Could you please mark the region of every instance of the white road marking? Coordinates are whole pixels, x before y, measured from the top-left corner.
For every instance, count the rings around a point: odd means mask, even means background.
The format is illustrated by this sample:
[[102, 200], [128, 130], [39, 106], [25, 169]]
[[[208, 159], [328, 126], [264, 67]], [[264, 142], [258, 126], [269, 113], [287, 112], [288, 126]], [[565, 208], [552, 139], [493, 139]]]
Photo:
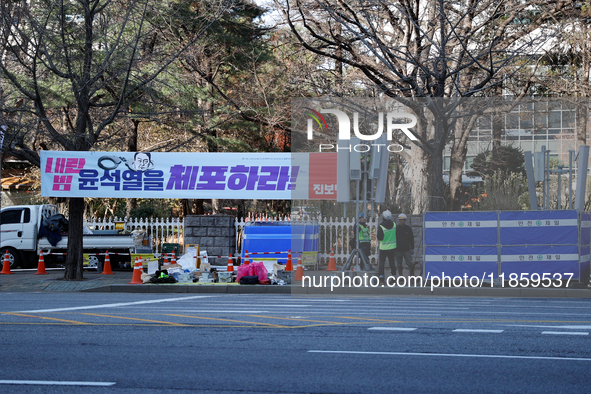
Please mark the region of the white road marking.
[[502, 333], [504, 330], [483, 329], [456, 329], [452, 331], [454, 332], [471, 333]]
[[386, 331], [413, 331], [417, 329], [418, 328], [414, 328], [394, 327], [371, 327], [367, 329], [369, 330]]
[[195, 299], [213, 297], [211, 296], [192, 296], [188, 297], [168, 298], [165, 299], [151, 300], [124, 303], [104, 304], [86, 306], [74, 307], [63, 308], [47, 309], [38, 310], [18, 311], [12, 313], [40, 313], [57, 312], [79, 310], [95, 309], [104, 308], [112, 308], [126, 306], [145, 304], [149, 304], [153, 303], [186, 301], [187, 300]]
[[73, 381], [49, 381], [27, 380], [0, 380], [0, 384], [23, 385], [52, 385], [75, 386], [112, 386], [116, 384], [116, 382], [95, 382]]
[[559, 326], [539, 325], [511, 325], [509, 326], [522, 327], [543, 328], [567, 329], [576, 329], [587, 330], [591, 330], [591, 326], [587, 325], [569, 325]]
[[574, 331], [568, 332], [550, 331], [544, 331], [540, 334], [559, 335], [577, 335], [584, 336], [589, 335], [589, 332], [572, 332]]
[[271, 313], [270, 311], [262, 310], [190, 310], [178, 309], [173, 308], [167, 310], [171, 312], [184, 313], [240, 313], [238, 314], [245, 313], [249, 313], [247, 314], [256, 313]]
[[410, 356], [425, 356], [448, 357], [457, 357], [480, 358], [490, 358], [513, 359], [549, 360], [583, 361], [591, 361], [591, 358], [554, 357], [532, 356], [523, 356], [501, 355], [470, 354], [454, 354], [432, 353], [415, 353], [393, 352], [380, 352], [358, 351], [336, 351], [314, 350], [309, 350], [308, 353], [321, 353], [344, 354], [374, 355], [387, 355]]

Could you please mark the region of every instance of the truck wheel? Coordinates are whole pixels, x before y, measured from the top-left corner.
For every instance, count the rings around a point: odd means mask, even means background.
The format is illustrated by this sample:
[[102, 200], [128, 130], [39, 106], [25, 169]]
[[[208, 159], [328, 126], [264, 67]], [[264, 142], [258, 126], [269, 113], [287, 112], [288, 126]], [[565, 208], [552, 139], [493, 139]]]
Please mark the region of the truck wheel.
[[101, 256], [95, 255], [89, 255], [88, 258], [88, 263], [89, 261], [88, 268], [91, 268], [98, 269], [99, 266], [102, 266], [104, 257], [102, 259]]
[[2, 258], [2, 265], [4, 264], [5, 254], [8, 253], [8, 257], [10, 264], [10, 269], [14, 269], [21, 265], [21, 257], [19, 253], [15, 249], [11, 248], [7, 248], [7, 249], [3, 251]]

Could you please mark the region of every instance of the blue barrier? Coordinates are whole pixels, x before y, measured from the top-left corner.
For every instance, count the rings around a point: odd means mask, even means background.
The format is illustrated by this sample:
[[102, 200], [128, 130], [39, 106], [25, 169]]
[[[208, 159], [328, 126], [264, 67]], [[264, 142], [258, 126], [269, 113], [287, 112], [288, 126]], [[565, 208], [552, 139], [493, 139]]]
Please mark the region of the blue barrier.
[[[550, 274], [573, 275], [572, 279], [588, 281], [591, 268], [591, 212], [579, 212], [572, 210], [559, 211], [514, 211], [492, 212], [430, 212], [424, 214], [424, 275], [439, 276], [443, 274], [455, 276], [484, 276], [489, 279], [488, 273], [493, 272], [495, 279], [500, 272], [507, 281], [510, 274]], [[476, 256], [480, 256], [479, 260], [475, 261]]]
[[457, 247], [427, 246], [425, 249], [424, 272], [425, 277], [442, 276], [462, 276], [466, 275], [471, 276], [485, 277], [490, 280], [490, 274], [495, 280], [498, 272], [497, 263], [497, 250], [496, 246], [481, 247]]
[[425, 245], [430, 245], [434, 246], [439, 245], [497, 245], [497, 232], [498, 218], [496, 212], [426, 212], [424, 218]]
[[545, 245], [570, 244], [578, 245], [578, 229], [579, 223], [578, 216], [576, 211], [517, 211], [513, 212], [500, 212], [500, 241], [501, 245], [530, 245], [534, 244]]

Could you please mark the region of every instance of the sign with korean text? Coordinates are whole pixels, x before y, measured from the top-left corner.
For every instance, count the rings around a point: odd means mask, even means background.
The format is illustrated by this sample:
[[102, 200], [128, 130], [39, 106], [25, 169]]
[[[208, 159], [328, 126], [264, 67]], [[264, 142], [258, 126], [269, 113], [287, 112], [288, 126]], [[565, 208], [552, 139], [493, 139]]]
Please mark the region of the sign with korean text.
[[[310, 166], [309, 154], [269, 153], [204, 153], [182, 152], [97, 152], [41, 151], [41, 182], [42, 196], [64, 197], [165, 198], [193, 198], [208, 199], [213, 198], [236, 199], [278, 199], [307, 198], [310, 188], [310, 177], [314, 177], [314, 170]], [[336, 180], [336, 167], [319, 166], [323, 172], [323, 182], [332, 170]], [[326, 193], [322, 199], [334, 199], [334, 194]], [[328, 180], [322, 185], [332, 183]]]

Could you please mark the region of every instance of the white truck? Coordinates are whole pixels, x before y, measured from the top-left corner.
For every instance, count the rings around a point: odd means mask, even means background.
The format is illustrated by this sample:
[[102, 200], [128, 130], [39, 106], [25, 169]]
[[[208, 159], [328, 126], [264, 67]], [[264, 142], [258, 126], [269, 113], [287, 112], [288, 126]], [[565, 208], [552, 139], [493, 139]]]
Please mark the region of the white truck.
[[[25, 268], [36, 267], [40, 252], [43, 251], [45, 264], [53, 264], [64, 259], [67, 248], [68, 239], [67, 234], [61, 234], [62, 238], [53, 246], [46, 236], [40, 237], [39, 233], [44, 220], [59, 213], [55, 205], [45, 204], [41, 205], [21, 205], [2, 208], [0, 213], [1, 245], [2, 265], [7, 250], [11, 268], [21, 267]], [[83, 252], [89, 254], [89, 266], [96, 266], [104, 260], [104, 255], [99, 254], [107, 250], [111, 253], [119, 253], [110, 256], [111, 266], [115, 268], [130, 262], [130, 253], [135, 253], [135, 243], [132, 234], [118, 234], [118, 230], [99, 230], [89, 234], [83, 234]]]

